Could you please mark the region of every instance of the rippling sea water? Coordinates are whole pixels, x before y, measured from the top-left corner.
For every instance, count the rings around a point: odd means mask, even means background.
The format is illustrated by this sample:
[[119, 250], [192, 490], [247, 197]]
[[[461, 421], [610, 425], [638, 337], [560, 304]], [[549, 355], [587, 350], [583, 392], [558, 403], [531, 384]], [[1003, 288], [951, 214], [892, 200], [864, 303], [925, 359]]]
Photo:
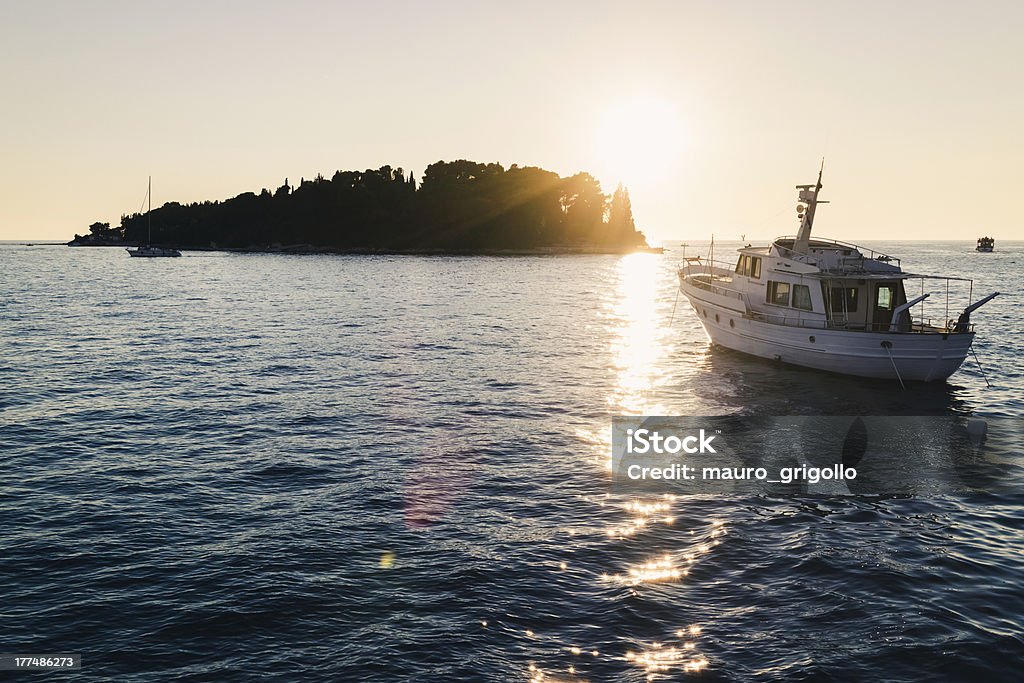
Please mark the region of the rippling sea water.
[[[312, 256], [187, 253], [180, 259], [131, 259], [120, 249], [0, 245], [0, 519], [2, 523], [0, 652], [81, 652], [83, 670], [56, 676], [88, 680], [595, 680], [1019, 680], [1024, 654], [1024, 500], [1020, 449], [1006, 454], [1005, 489], [930, 497], [857, 498], [698, 496], [644, 500], [622, 497], [609, 488], [608, 443], [611, 415], [964, 415], [1016, 419], [1024, 413], [1020, 299], [1024, 244], [1000, 244], [995, 254], [975, 254], [967, 243], [883, 244], [910, 271], [974, 276], [976, 293], [1006, 292], [976, 314], [978, 354], [992, 388], [971, 358], [947, 383], [907, 387], [785, 367], [710, 348], [685, 299], [674, 312], [677, 254], [527, 258]], [[16, 674], [29, 681], [53, 674]]]

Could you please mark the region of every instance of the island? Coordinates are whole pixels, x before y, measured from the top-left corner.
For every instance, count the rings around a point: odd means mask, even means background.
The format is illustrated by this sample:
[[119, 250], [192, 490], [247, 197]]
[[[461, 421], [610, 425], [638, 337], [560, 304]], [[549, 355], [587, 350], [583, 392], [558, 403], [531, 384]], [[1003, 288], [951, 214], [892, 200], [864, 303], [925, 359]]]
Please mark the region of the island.
[[123, 227], [110, 228], [110, 222], [95, 222], [89, 226], [89, 233], [83, 235], [75, 234], [74, 238], [66, 246], [134, 246], [134, 243], [126, 241]]
[[542, 168], [458, 160], [430, 164], [418, 185], [413, 173], [389, 166], [363, 171], [338, 171], [329, 179], [321, 175], [293, 186], [286, 180], [276, 191], [246, 192], [230, 199], [186, 204], [170, 202], [147, 213], [122, 214], [120, 227], [98, 222], [90, 226], [91, 235], [76, 235], [70, 246], [145, 244], [151, 220], [152, 244], [181, 249], [369, 253], [618, 253], [651, 249], [634, 223], [628, 191], [621, 185], [609, 196], [594, 177], [584, 171], [566, 178]]

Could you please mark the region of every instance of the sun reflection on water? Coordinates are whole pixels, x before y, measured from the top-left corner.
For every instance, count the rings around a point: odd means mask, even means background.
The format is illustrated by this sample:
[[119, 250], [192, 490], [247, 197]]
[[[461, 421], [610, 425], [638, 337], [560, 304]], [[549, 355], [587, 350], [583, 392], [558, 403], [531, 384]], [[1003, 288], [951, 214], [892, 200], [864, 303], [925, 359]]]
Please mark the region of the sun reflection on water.
[[[672, 591], [686, 584], [703, 557], [715, 552], [729, 530], [722, 519], [694, 519], [686, 517], [685, 498], [669, 494], [654, 498], [624, 497], [607, 494], [579, 498], [595, 506], [602, 516], [623, 516], [628, 522], [616, 521], [607, 529], [598, 524], [563, 529], [572, 545], [589, 543], [587, 537], [618, 545], [628, 551], [641, 550], [646, 556], [641, 561], [625, 564], [618, 573], [603, 572], [598, 568], [587, 569], [585, 561], [569, 562], [559, 557], [549, 564], [553, 571], [564, 572], [572, 567], [574, 578], [590, 572], [596, 585], [604, 587], [610, 599], [635, 598], [647, 591]], [[704, 628], [699, 623], [663, 624], [652, 642], [635, 640], [622, 649], [593, 641], [565, 640], [550, 632], [528, 628], [525, 624], [513, 625], [495, 615], [495, 619], [480, 621], [482, 626], [509, 630], [517, 634], [543, 660], [530, 661], [526, 678], [532, 681], [578, 681], [593, 674], [597, 669], [615, 662], [638, 668], [647, 681], [672, 679], [700, 673], [711, 667], [711, 661], [699, 650]], [[669, 530], [660, 525], [665, 517], [681, 520]], [[654, 553], [652, 540], [661, 538], [663, 550]], [[628, 534], [620, 533], [626, 526], [633, 531]], [[612, 532], [614, 539], [607, 539], [608, 531]]]
[[611, 343], [612, 361], [616, 377], [615, 389], [608, 400], [613, 411], [624, 414], [663, 414], [665, 410], [649, 401], [652, 390], [667, 379], [661, 369], [661, 359], [667, 354], [667, 346], [664, 342], [665, 329], [658, 311], [660, 266], [660, 256], [640, 253], [623, 256], [618, 265], [618, 282], [614, 300], [609, 306], [608, 316], [613, 329], [613, 338]]
[[688, 570], [679, 568], [674, 559], [669, 553], [660, 557], [652, 558], [647, 561], [630, 566], [626, 574], [609, 576], [610, 580], [629, 585], [635, 585], [673, 581], [680, 579], [688, 574]]
[[[726, 530], [720, 521], [689, 518], [684, 498], [667, 493], [658, 497], [626, 497], [611, 492], [595, 495], [582, 495], [578, 498], [595, 507], [589, 522], [563, 529], [569, 548], [587, 547], [596, 540], [611, 549], [619, 548], [628, 553], [627, 561], [611, 566], [589, 566], [588, 560], [574, 555], [552, 558], [547, 567], [561, 575], [560, 580], [585, 580], [587, 573], [611, 600], [629, 599], [647, 592], [676, 591], [690, 581], [703, 556], [714, 552]], [[609, 368], [614, 378], [607, 399], [610, 414], [657, 415], [672, 412], [655, 399], [672, 379], [667, 370], [673, 347], [664, 295], [666, 290], [664, 263], [657, 255], [637, 254], [623, 257], [616, 263], [614, 291], [609, 294], [603, 311], [605, 328], [610, 332]], [[711, 664], [699, 650], [701, 626], [675, 623], [662, 625], [653, 643], [633, 640], [628, 650], [595, 642], [566, 641], [543, 630], [534, 631], [519, 623], [513, 629], [539, 658], [529, 663], [527, 678], [532, 681], [579, 680], [596, 665], [617, 662], [639, 667], [648, 680], [701, 672]], [[577, 441], [607, 469], [611, 468], [611, 432], [605, 425], [576, 427]], [[496, 616], [491, 624], [502, 623]]]
[[[699, 672], [706, 668], [709, 662], [704, 656], [693, 652], [696, 646], [692, 640], [674, 644], [654, 642], [637, 652], [627, 651], [624, 656], [625, 660], [643, 669], [648, 675], [648, 680], [654, 680], [654, 674], [667, 672], [680, 669], [685, 672]], [[699, 634], [700, 626], [690, 626], [690, 633], [696, 628]], [[676, 635], [684, 633], [681, 629]]]

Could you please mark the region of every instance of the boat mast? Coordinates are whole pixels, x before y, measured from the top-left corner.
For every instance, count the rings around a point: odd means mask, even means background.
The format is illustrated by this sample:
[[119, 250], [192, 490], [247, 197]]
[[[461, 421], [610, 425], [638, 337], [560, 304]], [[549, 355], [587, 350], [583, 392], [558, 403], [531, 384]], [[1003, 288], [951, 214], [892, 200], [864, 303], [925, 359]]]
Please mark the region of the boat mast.
[[824, 159], [822, 160], [816, 185], [799, 185], [795, 188], [799, 190], [798, 198], [801, 203], [797, 205], [797, 214], [801, 221], [800, 228], [792, 248], [793, 253], [808, 254], [810, 235], [812, 228], [817, 204], [829, 202], [816, 199], [822, 187], [822, 178]]
[[151, 177], [150, 175], [148, 180], [147, 195], [148, 202], [147, 217], [147, 221], [148, 233], [147, 246], [152, 244], [151, 233]]

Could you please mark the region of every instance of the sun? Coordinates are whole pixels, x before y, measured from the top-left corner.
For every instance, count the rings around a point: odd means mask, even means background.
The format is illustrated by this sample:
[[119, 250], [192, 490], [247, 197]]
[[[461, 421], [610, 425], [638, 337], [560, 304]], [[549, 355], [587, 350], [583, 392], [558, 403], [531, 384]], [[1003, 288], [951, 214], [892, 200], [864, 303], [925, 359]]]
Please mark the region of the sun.
[[606, 109], [600, 116], [594, 132], [593, 151], [598, 167], [599, 178], [609, 191], [620, 182], [632, 188], [652, 185], [664, 180], [669, 171], [679, 162], [683, 151], [684, 127], [679, 111], [668, 100], [651, 96], [639, 96], [618, 102]]

